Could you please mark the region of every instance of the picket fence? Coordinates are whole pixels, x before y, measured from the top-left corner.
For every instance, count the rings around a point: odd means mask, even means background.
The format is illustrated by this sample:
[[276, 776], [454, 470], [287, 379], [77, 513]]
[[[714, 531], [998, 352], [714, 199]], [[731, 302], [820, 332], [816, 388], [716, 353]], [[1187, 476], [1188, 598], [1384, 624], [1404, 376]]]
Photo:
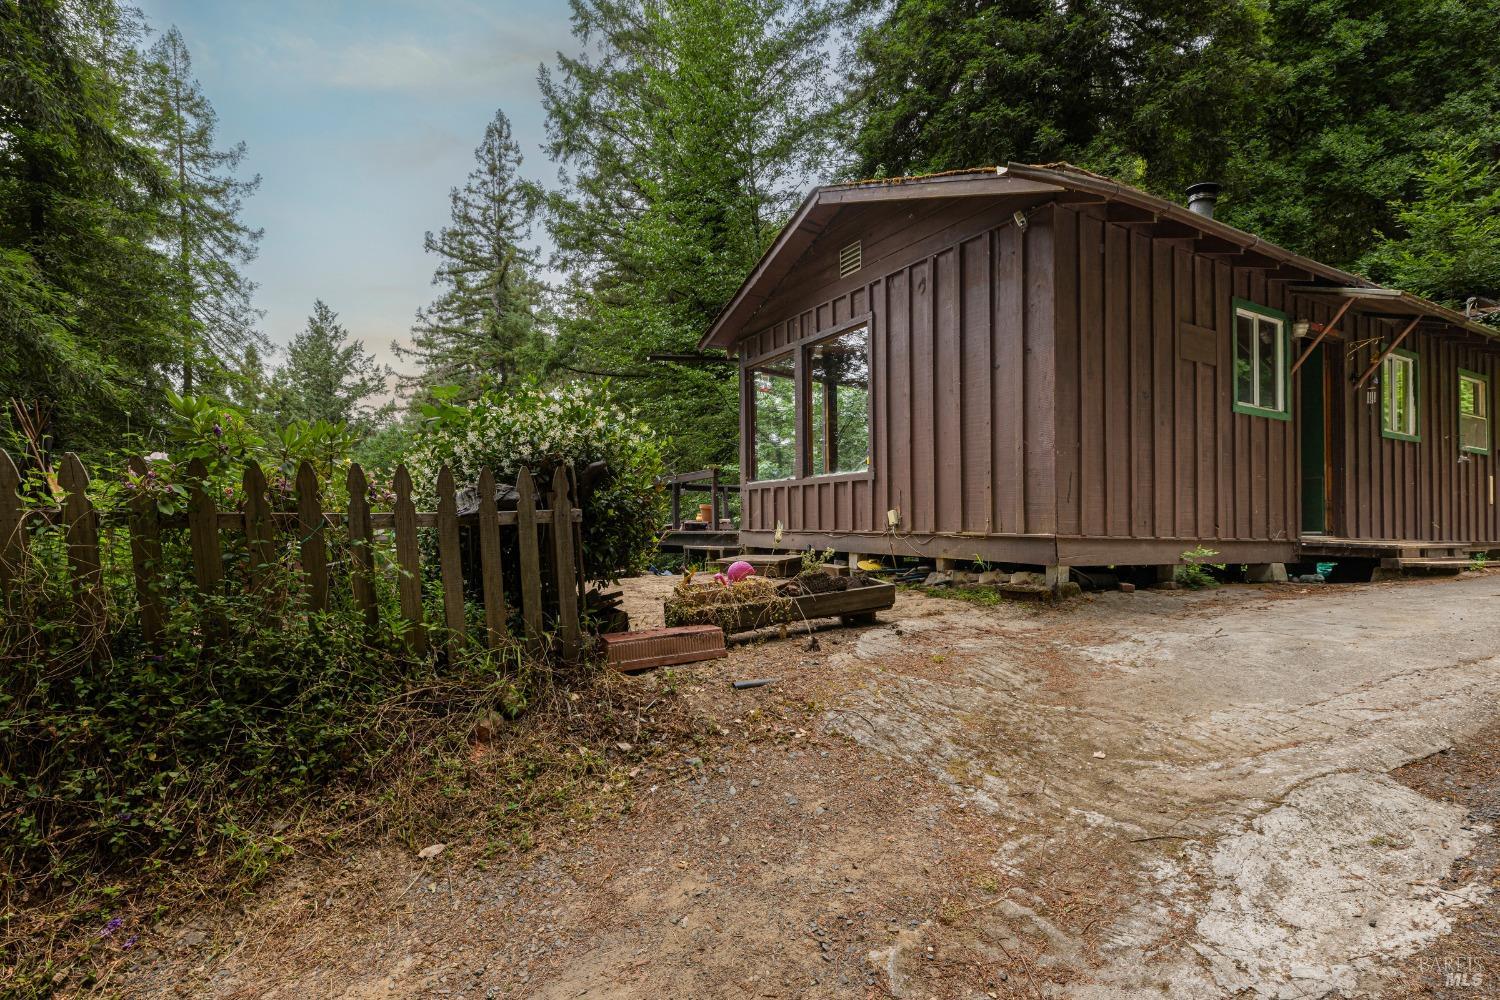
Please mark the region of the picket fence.
[[[23, 505], [20, 495], [21, 478], [11, 457], [0, 450], [0, 591], [10, 609], [33, 530], [59, 530], [65, 535], [71, 591], [82, 622], [102, 621], [100, 528], [118, 516], [128, 534], [142, 632], [149, 643], [158, 643], [163, 629], [162, 538], [168, 532], [186, 530], [194, 583], [202, 593], [222, 592], [226, 586], [261, 587], [273, 571], [282, 544], [297, 546], [309, 612], [328, 608], [330, 587], [328, 528], [342, 526], [347, 530], [350, 591], [371, 632], [380, 626], [375, 587], [374, 548], [378, 533], [389, 533], [399, 571], [399, 613], [410, 650], [419, 656], [427, 650], [428, 630], [424, 617], [419, 529], [435, 529], [445, 631], [451, 655], [468, 644], [460, 526], [477, 528], [478, 571], [484, 612], [483, 641], [491, 649], [510, 640], [502, 558], [502, 532], [515, 532], [519, 554], [520, 608], [526, 640], [539, 649], [548, 623], [553, 626], [563, 659], [576, 661], [581, 650], [580, 606], [583, 600], [582, 511], [574, 507], [569, 470], [558, 467], [539, 507], [537, 485], [528, 469], [517, 476], [518, 509], [501, 512], [495, 501], [496, 478], [486, 469], [478, 481], [479, 505], [476, 513], [459, 515], [453, 472], [444, 466], [438, 475], [436, 512], [415, 510], [410, 473], [404, 465], [395, 470], [393, 510], [372, 511], [367, 476], [357, 463], [347, 473], [348, 511], [324, 511], [318, 474], [310, 463], [302, 462], [295, 483], [296, 511], [272, 509], [265, 476], [257, 464], [247, 463], [242, 480], [244, 500], [237, 509], [221, 510], [202, 485], [206, 468], [196, 459], [187, 466], [189, 493], [184, 514], [164, 516], [152, 498], [140, 492], [123, 515], [100, 514], [87, 496], [89, 476], [78, 456], [67, 452], [57, 470], [62, 502], [52, 509]], [[241, 532], [251, 556], [249, 580], [238, 582], [225, 579], [220, 532]], [[136, 456], [126, 463], [132, 474], [146, 475], [147, 461]], [[572, 530], [551, 530], [560, 522]]]

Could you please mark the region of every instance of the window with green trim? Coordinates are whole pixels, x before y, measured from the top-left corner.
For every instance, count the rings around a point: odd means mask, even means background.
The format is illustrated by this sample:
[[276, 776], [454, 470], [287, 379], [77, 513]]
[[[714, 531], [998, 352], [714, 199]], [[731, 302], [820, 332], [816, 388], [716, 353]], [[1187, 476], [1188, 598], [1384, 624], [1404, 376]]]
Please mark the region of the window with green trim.
[[1382, 363], [1381, 382], [1382, 416], [1382, 433], [1385, 437], [1410, 441], [1420, 441], [1420, 430], [1418, 418], [1418, 356], [1408, 351], [1398, 350], [1388, 355]]
[[1288, 377], [1287, 317], [1281, 312], [1241, 300], [1235, 300], [1235, 411], [1282, 418], [1289, 416], [1287, 383]]
[[1489, 404], [1489, 378], [1476, 372], [1459, 369], [1459, 426], [1461, 451], [1488, 455], [1491, 446], [1490, 427], [1488, 418]]

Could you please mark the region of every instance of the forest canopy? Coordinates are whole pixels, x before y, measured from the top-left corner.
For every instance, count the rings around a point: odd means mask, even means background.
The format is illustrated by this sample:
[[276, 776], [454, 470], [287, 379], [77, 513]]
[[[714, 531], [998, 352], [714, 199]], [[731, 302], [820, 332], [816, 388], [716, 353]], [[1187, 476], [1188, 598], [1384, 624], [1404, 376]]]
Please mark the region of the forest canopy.
[[[232, 139], [194, 76], [186, 40], [173, 27], [155, 35], [136, 12], [111, 0], [0, 0], [0, 380], [12, 436], [20, 413], [52, 450], [101, 451], [160, 436], [175, 418], [167, 390], [231, 401], [268, 425], [310, 415], [345, 418], [389, 453], [435, 393], [461, 401], [518, 384], [612, 383], [618, 401], [664, 432], [668, 467], [737, 469], [737, 381], [730, 366], [660, 363], [650, 356], [687, 353], [775, 236], [803, 192], [816, 183], [1006, 163], [1066, 160], [1176, 200], [1190, 181], [1221, 180], [1220, 218], [1303, 254], [1457, 306], [1500, 299], [1500, 6], [1447, 0], [1110, 0], [570, 0], [575, 46], [539, 71], [548, 138], [542, 150], [522, 151], [498, 93], [490, 120], [474, 122], [475, 168], [451, 189], [450, 216], [424, 238], [433, 266], [433, 299], [413, 316], [396, 406], [384, 406], [397, 382], [336, 319], [337, 303], [314, 302], [307, 330], [288, 349], [266, 343], [246, 266], [259, 251], [253, 150]], [[521, 176], [524, 156], [556, 172], [550, 187]]]

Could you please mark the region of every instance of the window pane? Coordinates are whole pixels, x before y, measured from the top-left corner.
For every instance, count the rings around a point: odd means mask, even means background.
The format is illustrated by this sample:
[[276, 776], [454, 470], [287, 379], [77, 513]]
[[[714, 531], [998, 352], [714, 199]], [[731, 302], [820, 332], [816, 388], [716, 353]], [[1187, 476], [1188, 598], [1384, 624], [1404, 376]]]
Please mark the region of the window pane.
[[1469, 415], [1463, 415], [1460, 420], [1461, 438], [1461, 445], [1466, 448], [1488, 451], [1489, 445], [1488, 427], [1486, 420]]
[[1467, 377], [1460, 376], [1459, 382], [1460, 412], [1466, 414], [1476, 414], [1476, 381]]
[[1383, 428], [1394, 433], [1415, 436], [1418, 432], [1416, 388], [1416, 365], [1413, 359], [1399, 355], [1390, 355], [1382, 365], [1382, 396]]
[[1236, 382], [1236, 400], [1241, 403], [1255, 405], [1256, 401], [1254, 387], [1254, 333], [1255, 319], [1248, 315], [1236, 314], [1235, 370]]
[[754, 395], [754, 478], [762, 480], [793, 478], [796, 472], [796, 409], [794, 364], [792, 356], [788, 355], [767, 362], [752, 370], [751, 384]]
[[1278, 390], [1280, 370], [1278, 356], [1279, 323], [1261, 318], [1258, 322], [1257, 377], [1258, 397], [1256, 405], [1277, 411], [1282, 407]]
[[869, 467], [869, 407], [868, 329], [858, 328], [815, 346], [809, 351], [813, 474], [863, 471]]

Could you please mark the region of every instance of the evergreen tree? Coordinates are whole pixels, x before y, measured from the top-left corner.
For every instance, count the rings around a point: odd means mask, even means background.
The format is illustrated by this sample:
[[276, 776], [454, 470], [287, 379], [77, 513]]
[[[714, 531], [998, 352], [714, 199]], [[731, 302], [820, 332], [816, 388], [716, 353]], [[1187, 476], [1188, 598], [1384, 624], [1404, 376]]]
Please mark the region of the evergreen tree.
[[338, 321], [337, 314], [321, 300], [317, 300], [304, 330], [298, 333], [287, 349], [287, 361], [276, 373], [274, 384], [277, 417], [282, 424], [295, 420], [312, 422], [320, 420], [357, 426], [369, 425], [376, 411], [368, 402], [370, 398], [387, 392], [390, 372], [367, 352], [361, 341], [351, 340], [348, 332]]
[[1210, 0], [1189, 5], [1163, 0], [899, 0], [887, 11], [884, 3], [856, 3], [860, 18], [850, 106], [862, 116], [853, 144], [853, 170], [860, 176], [886, 176], [1018, 162], [1073, 161], [1173, 195], [1192, 180], [1221, 176], [1243, 122], [1251, 115], [1266, 68], [1259, 55], [1260, 20], [1245, 0]]
[[247, 347], [265, 343], [255, 327], [260, 315], [250, 303], [255, 286], [241, 271], [255, 256], [262, 231], [251, 229], [242, 222], [243, 201], [259, 187], [259, 175], [243, 180], [235, 176], [247, 153], [244, 142], [216, 150], [217, 114], [193, 76], [189, 51], [175, 26], [150, 47], [146, 75], [147, 120], [152, 140], [169, 169], [173, 206], [168, 239], [175, 264], [173, 288], [180, 349], [182, 393], [195, 392], [195, 382], [233, 371]]
[[542, 290], [534, 275], [536, 254], [527, 245], [541, 196], [536, 186], [518, 176], [521, 156], [507, 117], [498, 110], [475, 151], [476, 166], [462, 187], [450, 191], [451, 223], [436, 234], [426, 233], [424, 247], [440, 260], [432, 283], [442, 289], [433, 304], [419, 311], [410, 347], [396, 346], [397, 356], [417, 360], [419, 373], [402, 381], [405, 388], [421, 390], [456, 384], [468, 399], [487, 386], [504, 385], [525, 370], [539, 366], [544, 347], [538, 321]]
[[1383, 235], [1395, 233], [1397, 208], [1418, 197], [1429, 155], [1447, 149], [1453, 134], [1475, 139], [1493, 152], [1500, 144], [1500, 5], [1452, 0], [1272, 0], [1265, 30], [1266, 54], [1277, 63], [1272, 85], [1257, 96], [1264, 115], [1237, 143], [1223, 206], [1225, 219], [1311, 257], [1351, 268]]
[[1395, 217], [1395, 232], [1381, 238], [1362, 263], [1362, 268], [1377, 280], [1419, 294], [1462, 311], [1472, 298], [1500, 302], [1500, 177], [1493, 152], [1482, 150], [1479, 140], [1454, 140], [1448, 148], [1430, 153], [1418, 177], [1418, 195], [1413, 201], [1389, 206]]
[[161, 359], [169, 356], [170, 266], [152, 243], [159, 230], [168, 183], [158, 159], [137, 133], [132, 108], [133, 50], [141, 25], [109, 0], [0, 2], [0, 382], [6, 395], [43, 406], [57, 447], [78, 449], [117, 444], [116, 432], [160, 417], [163, 408]]
[[813, 171], [825, 162], [827, 126], [827, 7], [788, 0], [572, 0], [574, 33], [587, 49], [540, 76], [552, 157], [565, 165], [564, 189], [550, 199], [548, 221], [566, 281], [557, 347], [558, 364], [574, 373], [621, 376], [618, 390], [656, 425], [673, 432], [673, 461], [682, 468], [735, 460], [737, 383], [732, 368], [695, 368], [647, 364], [647, 354], [690, 351], [782, 225]]

